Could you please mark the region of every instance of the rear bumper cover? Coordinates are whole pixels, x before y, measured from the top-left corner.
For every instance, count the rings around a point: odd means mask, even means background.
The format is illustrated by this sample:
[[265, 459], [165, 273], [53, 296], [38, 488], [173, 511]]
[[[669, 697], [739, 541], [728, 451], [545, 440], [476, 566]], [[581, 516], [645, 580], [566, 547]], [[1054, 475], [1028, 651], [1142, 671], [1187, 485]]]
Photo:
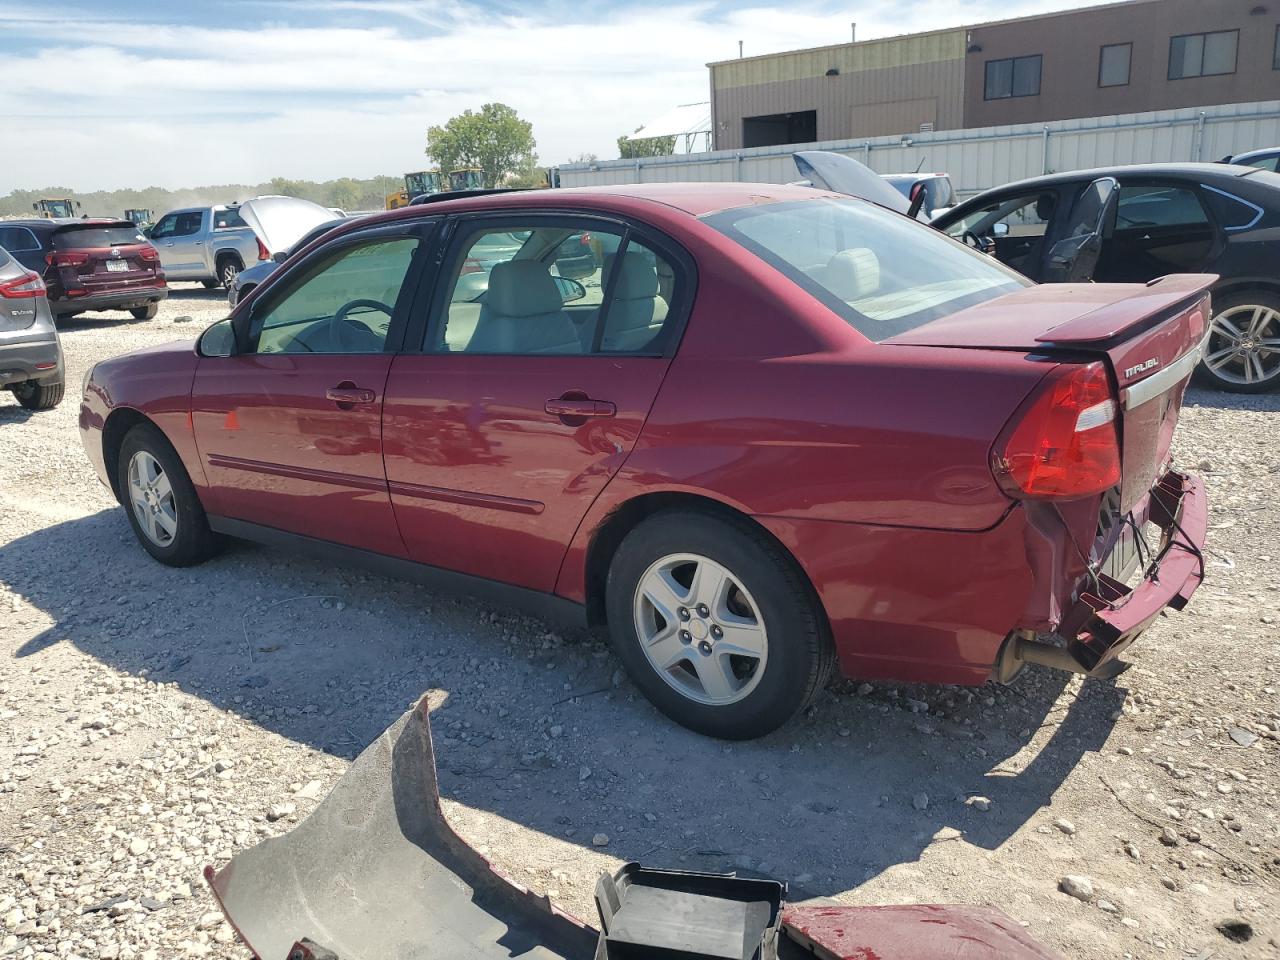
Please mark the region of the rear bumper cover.
[[132, 289], [89, 294], [75, 297], [61, 297], [50, 304], [57, 315], [65, 315], [70, 313], [135, 308], [166, 299], [168, 294], [167, 286], [139, 286]]
[[0, 342], [0, 387], [33, 380], [44, 382], [61, 380], [64, 375], [61, 351], [57, 339], [8, 343]]
[[1067, 641], [1068, 650], [1089, 672], [1097, 672], [1131, 644], [1166, 608], [1183, 609], [1204, 578], [1203, 548], [1207, 529], [1207, 499], [1202, 481], [1191, 476], [1170, 471], [1151, 490], [1149, 518], [1162, 531], [1161, 548], [1137, 585], [1131, 588], [1102, 574], [1065, 614], [1057, 633]]

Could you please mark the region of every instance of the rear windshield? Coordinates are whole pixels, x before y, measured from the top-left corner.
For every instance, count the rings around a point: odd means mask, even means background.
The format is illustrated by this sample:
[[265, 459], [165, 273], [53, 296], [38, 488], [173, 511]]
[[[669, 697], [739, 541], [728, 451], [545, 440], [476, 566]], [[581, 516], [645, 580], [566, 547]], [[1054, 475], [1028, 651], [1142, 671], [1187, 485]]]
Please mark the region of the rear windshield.
[[102, 248], [143, 243], [148, 242], [135, 226], [88, 226], [75, 227], [59, 231], [53, 235], [53, 247], [60, 250], [71, 249]]
[[947, 238], [931, 228], [866, 202], [855, 200], [814, 199], [734, 209], [706, 216], [705, 221], [765, 261], [832, 309], [863, 335], [877, 342], [1033, 284], [993, 259]]

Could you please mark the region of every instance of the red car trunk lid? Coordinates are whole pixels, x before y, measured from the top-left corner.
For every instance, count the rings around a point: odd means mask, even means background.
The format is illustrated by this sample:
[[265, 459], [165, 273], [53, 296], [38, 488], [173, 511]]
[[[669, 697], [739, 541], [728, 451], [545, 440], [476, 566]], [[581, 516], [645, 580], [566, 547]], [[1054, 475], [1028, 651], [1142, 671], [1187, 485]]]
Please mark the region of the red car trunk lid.
[[1025, 351], [1065, 361], [1107, 358], [1118, 393], [1122, 463], [1121, 511], [1127, 511], [1150, 490], [1168, 459], [1185, 386], [1199, 359], [1209, 319], [1209, 289], [1218, 277], [1211, 275], [1174, 275], [1143, 284], [1042, 285], [1028, 288], [909, 331], [884, 342], [927, 346]]

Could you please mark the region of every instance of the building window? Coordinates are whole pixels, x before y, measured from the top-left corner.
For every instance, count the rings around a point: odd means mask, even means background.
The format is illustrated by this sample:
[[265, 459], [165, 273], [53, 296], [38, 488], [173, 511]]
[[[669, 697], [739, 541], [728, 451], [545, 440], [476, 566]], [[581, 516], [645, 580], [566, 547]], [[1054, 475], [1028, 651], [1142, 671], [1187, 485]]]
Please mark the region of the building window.
[[818, 139], [816, 127], [816, 111], [801, 111], [792, 113], [743, 118], [743, 147], [750, 147], [814, 142]]
[[987, 61], [985, 76], [984, 99], [989, 100], [1016, 97], [1038, 96], [1040, 94], [1042, 59], [1042, 55], [1036, 55], [1008, 59]]
[[1099, 74], [1098, 85], [1102, 87], [1121, 86], [1130, 84], [1130, 68], [1132, 48], [1132, 43], [1119, 44], [1102, 46], [1100, 51]]
[[1236, 70], [1239, 30], [1176, 36], [1171, 38], [1169, 60], [1168, 79], [1175, 79], [1233, 74]]

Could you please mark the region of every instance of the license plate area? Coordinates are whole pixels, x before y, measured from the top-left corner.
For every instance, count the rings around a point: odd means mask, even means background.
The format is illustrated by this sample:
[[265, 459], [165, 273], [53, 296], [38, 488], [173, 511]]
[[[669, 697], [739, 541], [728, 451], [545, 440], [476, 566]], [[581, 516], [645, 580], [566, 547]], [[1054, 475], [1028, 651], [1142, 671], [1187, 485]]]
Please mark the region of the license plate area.
[[108, 260], [106, 263], [107, 272], [114, 273], [127, 272], [129, 269], [129, 264], [124, 260]]

